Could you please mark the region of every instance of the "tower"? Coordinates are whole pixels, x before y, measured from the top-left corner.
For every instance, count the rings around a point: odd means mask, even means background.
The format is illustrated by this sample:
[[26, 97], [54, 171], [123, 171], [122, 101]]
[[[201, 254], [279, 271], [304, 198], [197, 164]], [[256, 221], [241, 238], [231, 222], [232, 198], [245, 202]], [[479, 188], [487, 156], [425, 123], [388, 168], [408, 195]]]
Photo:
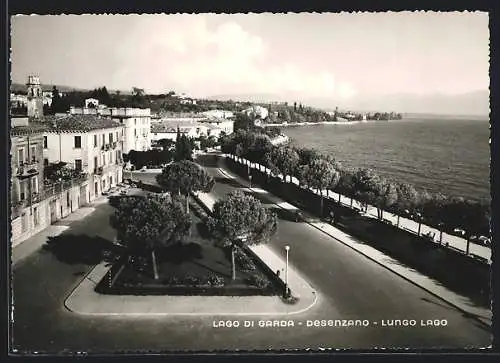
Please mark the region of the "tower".
[[28, 77], [27, 90], [28, 94], [27, 95], [27, 112], [29, 117], [39, 118], [43, 116], [43, 95], [41, 86], [40, 81], [38, 76], [31, 75]]

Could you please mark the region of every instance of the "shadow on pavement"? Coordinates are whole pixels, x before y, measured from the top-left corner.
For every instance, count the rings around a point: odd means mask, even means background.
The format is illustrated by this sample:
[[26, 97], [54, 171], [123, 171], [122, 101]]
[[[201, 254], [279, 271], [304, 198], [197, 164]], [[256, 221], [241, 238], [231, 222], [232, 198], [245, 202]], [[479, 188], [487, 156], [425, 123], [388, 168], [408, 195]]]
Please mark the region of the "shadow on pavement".
[[214, 178], [216, 183], [225, 184], [236, 188], [240, 188], [241, 186], [236, 180], [229, 178], [220, 177], [216, 177]]
[[104, 238], [96, 236], [93, 237], [85, 235], [65, 234], [53, 237], [49, 237], [45, 245], [42, 246], [44, 250], [52, 252], [59, 261], [69, 264], [79, 264], [94, 265], [103, 262], [113, 262], [123, 250], [123, 248]]
[[207, 240], [211, 239], [211, 235], [205, 222], [203, 221], [198, 221], [200, 222], [196, 223], [196, 231], [199, 236], [203, 239], [207, 239]]

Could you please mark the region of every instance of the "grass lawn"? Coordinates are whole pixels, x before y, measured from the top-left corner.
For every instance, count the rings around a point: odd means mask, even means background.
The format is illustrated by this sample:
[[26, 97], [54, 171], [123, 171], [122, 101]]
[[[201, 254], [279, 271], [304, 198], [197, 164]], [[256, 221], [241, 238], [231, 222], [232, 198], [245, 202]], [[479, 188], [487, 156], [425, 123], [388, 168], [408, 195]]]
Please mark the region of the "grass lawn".
[[109, 288], [109, 276], [105, 276], [99, 285], [97, 291], [104, 293], [122, 294], [153, 295], [159, 294], [174, 295], [276, 295], [282, 293], [282, 287], [271, 271], [250, 253], [240, 249], [236, 254], [236, 280], [231, 279], [231, 255], [229, 249], [216, 246], [213, 241], [209, 239], [201, 219], [191, 212], [193, 224], [191, 228], [191, 235], [185, 238], [183, 242], [157, 251], [156, 255], [159, 275], [158, 281], [154, 279], [152, 264], [150, 254], [121, 261], [119, 266], [114, 266], [115, 276], [113, 284]]

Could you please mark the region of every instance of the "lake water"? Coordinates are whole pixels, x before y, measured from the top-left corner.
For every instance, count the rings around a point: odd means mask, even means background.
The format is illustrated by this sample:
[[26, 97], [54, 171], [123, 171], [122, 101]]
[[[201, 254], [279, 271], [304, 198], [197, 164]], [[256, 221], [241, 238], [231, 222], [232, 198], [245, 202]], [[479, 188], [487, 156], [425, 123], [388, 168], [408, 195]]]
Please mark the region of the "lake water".
[[291, 138], [293, 142], [301, 146], [313, 147], [322, 152], [330, 154], [343, 164], [352, 167], [372, 168], [379, 174], [399, 182], [408, 182], [419, 188], [424, 188], [433, 192], [441, 192], [450, 196], [461, 196], [475, 199], [490, 198], [490, 148], [489, 144], [490, 128], [488, 120], [455, 118], [446, 118], [406, 118], [402, 120], [386, 122], [366, 122], [362, 123], [308, 126], [283, 128], [283, 132]]

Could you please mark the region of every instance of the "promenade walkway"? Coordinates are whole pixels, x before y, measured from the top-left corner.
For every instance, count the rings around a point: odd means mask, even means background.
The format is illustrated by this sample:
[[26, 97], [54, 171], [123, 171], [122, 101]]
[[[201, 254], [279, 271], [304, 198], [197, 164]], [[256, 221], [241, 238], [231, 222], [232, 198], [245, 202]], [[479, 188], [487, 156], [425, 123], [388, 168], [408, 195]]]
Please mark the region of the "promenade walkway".
[[[491, 327], [492, 319], [492, 314], [491, 310], [476, 305], [468, 298], [455, 293], [441, 285], [436, 281], [406, 266], [402, 265], [398, 261], [371, 247], [327, 223], [317, 221], [318, 219], [310, 214], [302, 212], [308, 224], [320, 230], [328, 235], [395, 273], [403, 278], [452, 305], [468, 315], [474, 316], [485, 324]], [[261, 188], [251, 188], [242, 186], [242, 189], [250, 191], [254, 193], [258, 193], [279, 207], [284, 209], [293, 211], [298, 209], [296, 206], [284, 201]], [[247, 186], [248, 182], [237, 175], [219, 167], [219, 171], [228, 178], [236, 180], [241, 184]]]
[[[402, 217], [399, 218], [399, 226], [397, 216], [384, 210], [384, 219], [391, 222], [393, 225], [397, 225], [401, 228], [415, 234], [418, 234], [418, 223], [410, 219]], [[467, 243], [466, 239], [445, 233], [442, 233], [442, 244], [452, 249], [465, 253]], [[472, 243], [470, 243], [470, 247], [469, 254], [477, 256], [487, 261], [491, 264], [491, 248]], [[234, 156], [224, 155], [241, 164], [246, 165], [250, 168], [263, 171], [270, 175], [270, 170], [264, 166], [254, 163], [242, 158], [234, 158]], [[430, 232], [435, 234], [435, 243], [439, 243], [440, 232], [435, 228], [422, 224], [419, 234], [423, 235]], [[339, 194], [329, 189], [327, 197], [327, 190], [323, 190], [323, 194], [326, 199], [339, 201]], [[373, 206], [369, 205], [367, 211], [366, 216], [377, 218], [377, 208]], [[351, 207], [351, 199], [340, 194], [340, 201], [342, 205]], [[354, 200], [353, 206], [361, 210], [359, 202]], [[298, 179], [292, 176], [292, 183], [298, 185]], [[319, 194], [319, 190], [312, 190], [313, 193]], [[282, 175], [277, 175], [281, 177]]]

